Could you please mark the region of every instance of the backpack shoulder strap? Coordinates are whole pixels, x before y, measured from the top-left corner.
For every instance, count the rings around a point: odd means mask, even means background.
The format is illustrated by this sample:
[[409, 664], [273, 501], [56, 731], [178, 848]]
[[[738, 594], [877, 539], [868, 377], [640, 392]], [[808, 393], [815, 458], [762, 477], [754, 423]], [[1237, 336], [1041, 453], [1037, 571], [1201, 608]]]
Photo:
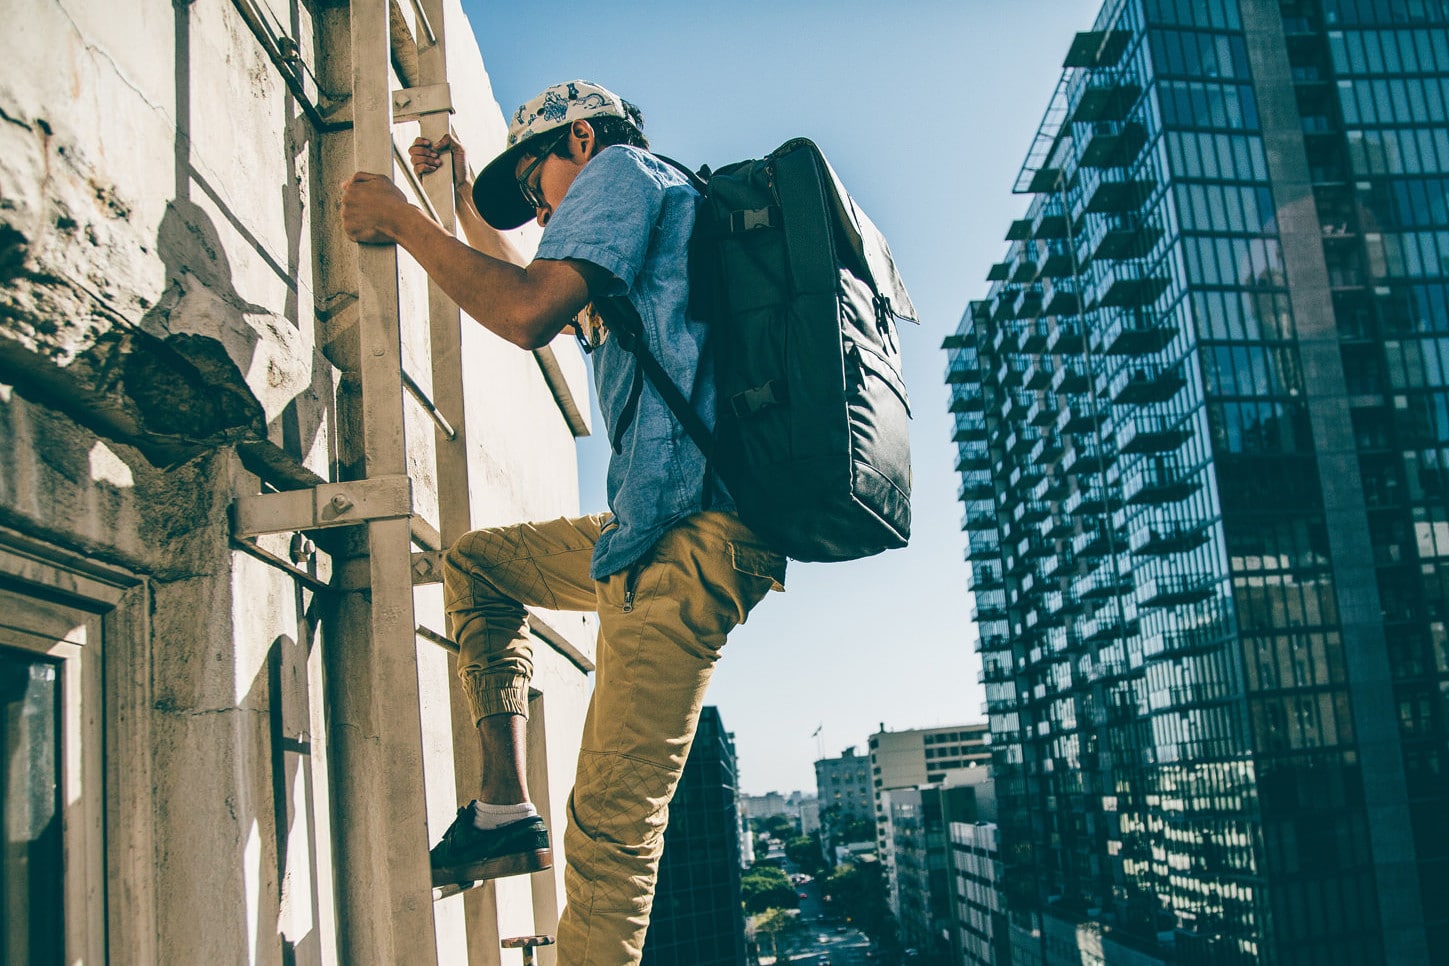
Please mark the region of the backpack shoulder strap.
[[[611, 337], [619, 340], [619, 345], [634, 356], [644, 377], [655, 389], [706, 459], [704, 509], [708, 509], [712, 498], [714, 467], [712, 433], [684, 395], [649, 349], [643, 336], [643, 323], [638, 311], [627, 298], [621, 296], [598, 300], [595, 306], [610, 331]], [[636, 386], [614, 432], [616, 442], [622, 440], [624, 432], [636, 416], [638, 387], [636, 378]]]

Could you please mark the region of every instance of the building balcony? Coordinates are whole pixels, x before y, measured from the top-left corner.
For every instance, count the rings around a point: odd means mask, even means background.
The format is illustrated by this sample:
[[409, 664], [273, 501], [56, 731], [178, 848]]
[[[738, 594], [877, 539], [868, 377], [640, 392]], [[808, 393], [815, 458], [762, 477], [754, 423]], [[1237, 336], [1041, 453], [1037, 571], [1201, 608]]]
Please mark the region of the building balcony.
[[1031, 464], [1041, 468], [1055, 463], [1062, 456], [1062, 443], [1056, 435], [1048, 430], [1043, 430], [1041, 437], [1028, 453], [1028, 459]]
[[1123, 30], [1110, 30], [1108, 31], [1085, 31], [1076, 34], [1063, 63], [1064, 67], [1084, 67], [1089, 68], [1108, 67], [1118, 63], [1132, 36], [1131, 31]]
[[1055, 396], [1045, 395], [1036, 399], [1028, 408], [1026, 414], [1026, 420], [1029, 424], [1039, 427], [1054, 426], [1061, 414]]
[[1161, 556], [1188, 551], [1204, 544], [1211, 538], [1211, 528], [1205, 523], [1192, 524], [1184, 522], [1152, 521], [1138, 526], [1129, 536], [1129, 547], [1134, 554], [1144, 556]]
[[1000, 653], [1004, 652], [1009, 655], [1012, 647], [1010, 638], [1005, 634], [988, 633], [984, 628], [978, 641], [978, 649], [983, 653]]
[[982, 683], [992, 682], [999, 683], [1013, 680], [1014, 675], [1009, 665], [996, 662], [986, 662], [978, 674], [978, 681]]
[[945, 376], [946, 384], [959, 384], [979, 381], [980, 375], [979, 354], [974, 346], [965, 346], [948, 352], [948, 365]]
[[1062, 514], [1053, 513], [1046, 518], [1041, 529], [1043, 536], [1050, 540], [1065, 539], [1071, 535], [1074, 525], [1070, 518]]
[[996, 328], [989, 342], [993, 356], [999, 359], [1007, 352], [1016, 352], [1015, 334], [1008, 322]]
[[1002, 281], [1006, 281], [1010, 274], [1010, 264], [1007, 262], [1000, 262], [992, 265], [988, 271], [986, 276], [986, 280], [991, 282]]
[[970, 559], [994, 559], [998, 557], [1001, 551], [999, 530], [991, 529], [989, 530], [973, 530], [968, 533], [968, 548]]
[[1060, 500], [1068, 494], [1069, 490], [1065, 478], [1059, 475], [1049, 474], [1031, 488], [1030, 493], [1031, 499], [1044, 502]]
[[1223, 636], [1200, 629], [1167, 632], [1150, 639], [1144, 639], [1143, 646], [1144, 655], [1151, 657], [1178, 658], [1209, 652], [1221, 646]]
[[1043, 609], [1055, 618], [1065, 617], [1080, 611], [1081, 605], [1069, 594], [1057, 590], [1046, 593], [1043, 597]]
[[963, 479], [958, 488], [957, 499], [961, 502], [978, 499], [993, 499], [995, 494], [994, 485], [991, 475], [988, 471], [978, 471], [969, 472]]
[[1029, 356], [1031, 361], [1024, 372], [1022, 382], [1024, 388], [1036, 391], [1044, 390], [1049, 388], [1055, 373], [1055, 363], [1052, 356], [1048, 355]]
[[995, 500], [973, 500], [965, 505], [961, 529], [965, 531], [995, 529], [997, 525], [997, 518]]
[[[1041, 283], [1045, 300], [1043, 314], [1047, 316], [1075, 316], [1080, 312], [1081, 302], [1074, 279], [1058, 279], [1056, 280], [1045, 280]], [[1054, 351], [1048, 347], [1049, 352]]]
[[[1035, 280], [1038, 274], [1038, 267], [1036, 261], [1024, 255], [1015, 263], [1010, 281], [1017, 284], [1027, 285]], [[1029, 294], [1029, 289], [1023, 289], [1023, 295]], [[1024, 314], [1018, 307], [1018, 317]]]
[[1026, 240], [1032, 237], [1033, 226], [1031, 219], [1017, 219], [1012, 222], [1005, 235], [1005, 240], [1010, 241]]
[[1028, 426], [1021, 426], [1014, 429], [1012, 433], [1006, 438], [1006, 452], [1014, 456], [1019, 456], [1029, 451], [1042, 437], [1042, 431], [1036, 427]]
[[[1082, 168], [1124, 168], [1130, 165], [1139, 157], [1147, 139], [1147, 130], [1142, 124], [1135, 122], [1118, 123], [1108, 122], [1099, 122], [1092, 125], [1078, 162]], [[1144, 191], [1151, 193], [1151, 182], [1138, 182], [1146, 186]]]
[[1019, 330], [1018, 344], [1021, 352], [1031, 354], [1041, 354], [1045, 351], [1050, 325], [1042, 320], [1033, 318], [1021, 326]]
[[1141, 258], [1150, 253], [1163, 234], [1161, 229], [1154, 224], [1138, 222], [1134, 219], [1124, 219], [1120, 225], [1109, 228], [1098, 243], [1091, 256], [1093, 261], [1103, 260], [1118, 261]]
[[[1037, 278], [1045, 286], [1049, 280], [1067, 278], [1074, 274], [1074, 259], [1064, 244], [1048, 245], [1044, 257], [1039, 264]], [[1051, 298], [1059, 290], [1043, 288], [1044, 294], [1048, 296], [1048, 306], [1052, 305]], [[1051, 309], [1046, 314], [1056, 314]]]
[[1061, 239], [1067, 237], [1069, 226], [1059, 199], [1053, 199], [1042, 205], [1037, 214], [1037, 219], [1033, 227], [1032, 237], [1036, 239], [1047, 240]]
[[1077, 559], [1088, 560], [1095, 560], [1107, 555], [1110, 551], [1111, 545], [1106, 527], [1099, 525], [1093, 525], [1073, 537], [1071, 545], [1073, 554]]
[[1038, 571], [1045, 579], [1050, 579], [1059, 574], [1062, 569], [1071, 565], [1070, 557], [1059, 552], [1054, 552], [1041, 558], [1038, 565]]
[[1168, 400], [1187, 384], [1182, 365], [1168, 366], [1157, 364], [1143, 364], [1124, 368], [1113, 377], [1109, 386], [1108, 396], [1114, 404], [1132, 404], [1136, 405], [1161, 402]]
[[[1016, 305], [1020, 297], [1020, 289], [1015, 287], [1007, 287], [1001, 289], [993, 299], [991, 317], [993, 322], [1000, 324], [1015, 318]], [[1002, 329], [998, 327], [994, 333], [992, 345], [999, 349], [1002, 344]]]
[[1079, 600], [1093, 600], [1110, 598], [1131, 591], [1133, 584], [1130, 576], [1115, 574], [1111, 566], [1104, 565], [1088, 573], [1075, 578], [1072, 584], [1071, 593]]
[[1109, 122], [1119, 122], [1125, 120], [1141, 93], [1141, 86], [1131, 79], [1113, 75], [1087, 74], [1087, 83], [1070, 93], [1076, 96], [1076, 102], [1067, 123], [1078, 124]]
[[1033, 565], [1033, 560], [1024, 553], [1017, 555], [1008, 556], [1004, 558], [1007, 575], [1019, 580], [1027, 573], [1031, 572]]
[[1083, 487], [1079, 479], [1078, 488], [1065, 502], [1063, 506], [1064, 511], [1075, 516], [1083, 514], [1105, 515], [1121, 506], [1121, 499], [1103, 484], [1090, 484]]
[[1180, 501], [1198, 490], [1201, 485], [1196, 474], [1187, 474], [1175, 458], [1159, 457], [1138, 464], [1122, 476], [1122, 490], [1124, 499], [1131, 504], [1162, 504]]
[[[965, 413], [982, 413], [985, 407], [985, 396], [978, 385], [958, 385], [952, 388], [949, 410], [952, 414]], [[952, 382], [949, 371], [947, 382]]]
[[954, 425], [952, 441], [958, 443], [969, 441], [984, 441], [987, 437], [987, 426], [980, 414], [970, 413], [957, 413], [954, 418]]
[[1085, 349], [1085, 328], [1079, 319], [1056, 318], [1052, 324], [1047, 346], [1047, 352], [1054, 355], [1080, 354]]
[[1023, 406], [1025, 394], [1018, 390], [1013, 390], [1005, 393], [997, 413], [999, 423], [1008, 424], [1019, 422], [1021, 418], [1020, 413]]
[[1125, 657], [1113, 657], [1104, 659], [1099, 658], [1093, 662], [1087, 675], [1088, 681], [1112, 684], [1122, 681], [1137, 672], [1128, 662]]
[[1005, 584], [1000, 566], [986, 563], [972, 563], [967, 582], [967, 591], [995, 590], [1004, 588]]
[[[1124, 271], [1116, 273], [1093, 307], [1100, 308], [1140, 308], [1148, 306], [1157, 300], [1168, 287], [1171, 281], [1165, 276], [1138, 275], [1132, 272]], [[1115, 350], [1108, 348], [1109, 353]]]
[[1015, 499], [1019, 499], [1044, 477], [1044, 467], [1029, 463], [1024, 463], [1013, 468], [1008, 477], [1007, 493]]
[[1179, 573], [1150, 577], [1142, 581], [1138, 590], [1138, 606], [1151, 607], [1164, 607], [1204, 600], [1212, 596], [1216, 591], [1217, 579], [1211, 575]]
[[1019, 504], [1013, 512], [1013, 518], [1015, 522], [1022, 525], [1038, 523], [1050, 516], [1050, 506], [1044, 503], [1030, 500], [1026, 500]]
[[1078, 629], [1083, 641], [1090, 643], [1101, 643], [1124, 639], [1136, 634], [1138, 629], [1137, 621], [1114, 607], [1107, 607], [1092, 617], [1079, 622]]
[[1028, 359], [1016, 356], [1002, 362], [997, 371], [997, 381], [1002, 385], [1008, 387], [1020, 387], [1028, 364]]
[[1038, 533], [1030, 538], [1024, 554], [1025, 558], [1036, 564], [1056, 553], [1056, 546], [1054, 541], [1045, 539]]
[[990, 449], [986, 444], [978, 442], [958, 443], [958, 460], [955, 471], [960, 472], [971, 470], [989, 470], [992, 465], [992, 457]]
[[1116, 459], [1115, 448], [1110, 437], [1103, 434], [1100, 441], [1092, 435], [1082, 434], [1075, 437], [1072, 450], [1063, 458], [1061, 466], [1063, 472], [1074, 475], [1100, 473], [1114, 463]]
[[1174, 450], [1192, 435], [1189, 421], [1177, 416], [1137, 414], [1122, 419], [1117, 430], [1117, 449], [1119, 453], [1129, 454], [1142, 453], [1162, 453]]
[[1116, 175], [1111, 177], [1101, 177], [1091, 191], [1090, 196], [1084, 209], [1084, 213], [1123, 213], [1137, 211], [1152, 194], [1156, 186], [1155, 181], [1148, 179], [1126, 179]]
[[978, 623], [984, 620], [1005, 620], [1007, 616], [1007, 608], [1004, 594], [997, 592], [986, 594], [977, 594], [976, 599], [968, 613], [972, 623]]
[[1084, 396], [1068, 397], [1068, 402], [1064, 405], [1055, 427], [1059, 435], [1078, 437], [1092, 433], [1096, 420], [1092, 412], [1092, 401]]
[[1059, 359], [1050, 386], [1051, 390], [1059, 395], [1083, 393], [1089, 388], [1090, 382], [1086, 360], [1078, 356], [1066, 355]]

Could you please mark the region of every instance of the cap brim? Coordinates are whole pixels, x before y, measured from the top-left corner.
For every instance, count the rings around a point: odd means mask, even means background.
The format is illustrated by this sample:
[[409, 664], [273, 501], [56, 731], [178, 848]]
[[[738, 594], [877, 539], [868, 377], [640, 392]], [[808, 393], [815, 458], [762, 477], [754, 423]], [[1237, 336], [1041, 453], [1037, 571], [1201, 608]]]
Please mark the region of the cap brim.
[[488, 164], [476, 178], [473, 187], [473, 200], [480, 214], [487, 223], [497, 230], [510, 230], [520, 226], [536, 216], [536, 209], [523, 198], [515, 176], [516, 163], [522, 152], [523, 143], [505, 151]]

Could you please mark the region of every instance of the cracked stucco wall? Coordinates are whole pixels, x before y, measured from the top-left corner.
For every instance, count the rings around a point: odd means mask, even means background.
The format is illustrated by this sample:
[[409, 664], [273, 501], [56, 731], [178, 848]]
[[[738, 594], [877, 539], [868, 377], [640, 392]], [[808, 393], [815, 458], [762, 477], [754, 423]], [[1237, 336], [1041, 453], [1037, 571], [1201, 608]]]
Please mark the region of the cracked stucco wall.
[[[317, 648], [327, 646], [317, 595], [229, 544], [227, 510], [234, 497], [261, 485], [236, 455], [239, 445], [299, 474], [337, 478], [339, 391], [345, 392], [347, 288], [324, 290], [352, 254], [335, 226], [336, 186], [351, 171], [313, 130], [229, 0], [36, 0], [0, 34], [0, 489], [0, 526], [141, 574], [151, 588], [145, 658], [107, 672], [139, 675], [150, 705], [109, 712], [148, 717], [152, 856], [111, 857], [117, 876], [145, 876], [146, 883], [111, 883], [146, 897], [157, 943], [165, 961], [277, 963], [327, 958], [326, 803], [309, 784], [308, 757], [316, 748]], [[473, 516], [478, 525], [576, 512], [574, 441], [533, 358], [464, 323]], [[457, 2], [448, 3], [449, 54], [458, 132], [477, 166], [501, 145], [504, 129], [475, 40]], [[553, 650], [540, 648], [536, 683], [548, 701], [548, 792], [560, 827], [589, 685], [585, 674]], [[430, 825], [439, 832], [454, 810], [445, 654], [425, 644], [421, 656]], [[432, 469], [433, 426], [419, 406], [409, 402], [408, 430], [418, 509], [434, 520], [441, 499]], [[299, 0], [261, 4], [324, 75], [313, 10]], [[524, 882], [500, 884], [496, 897], [503, 931], [533, 932], [535, 897]], [[464, 920], [460, 898], [437, 906], [442, 961], [457, 961]], [[426, 390], [431, 384], [426, 331], [414, 324], [404, 342], [405, 366]], [[401, 289], [404, 315], [419, 319], [427, 298], [424, 275], [405, 260]], [[587, 408], [584, 364], [567, 340], [555, 347], [578, 404]], [[549, 619], [586, 656], [594, 649], [590, 621], [557, 615]], [[441, 629], [438, 594], [419, 597], [419, 620]], [[411, 142], [415, 126], [398, 127], [399, 143]], [[130, 950], [112, 949], [113, 962], [130, 962]]]

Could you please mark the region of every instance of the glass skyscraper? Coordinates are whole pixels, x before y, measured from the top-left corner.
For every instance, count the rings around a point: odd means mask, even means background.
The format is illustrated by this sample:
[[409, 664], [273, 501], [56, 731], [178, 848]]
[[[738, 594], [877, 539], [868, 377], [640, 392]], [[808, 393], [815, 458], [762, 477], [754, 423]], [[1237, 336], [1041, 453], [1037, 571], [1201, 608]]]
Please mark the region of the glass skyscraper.
[[726, 731], [716, 706], [702, 708], [698, 729], [670, 809], [652, 914], [640, 966], [745, 966], [747, 953], [741, 891], [741, 872], [736, 753], [732, 734]]
[[968, 548], [996, 768], [1005, 895], [1017, 960], [1060, 962], [1062, 939], [1133, 962], [1327, 964], [1449, 962], [1449, 386], [1449, 2], [1431, 0], [1113, 0], [1075, 41], [1015, 189], [1031, 196], [983, 300], [973, 302], [947, 346]]

